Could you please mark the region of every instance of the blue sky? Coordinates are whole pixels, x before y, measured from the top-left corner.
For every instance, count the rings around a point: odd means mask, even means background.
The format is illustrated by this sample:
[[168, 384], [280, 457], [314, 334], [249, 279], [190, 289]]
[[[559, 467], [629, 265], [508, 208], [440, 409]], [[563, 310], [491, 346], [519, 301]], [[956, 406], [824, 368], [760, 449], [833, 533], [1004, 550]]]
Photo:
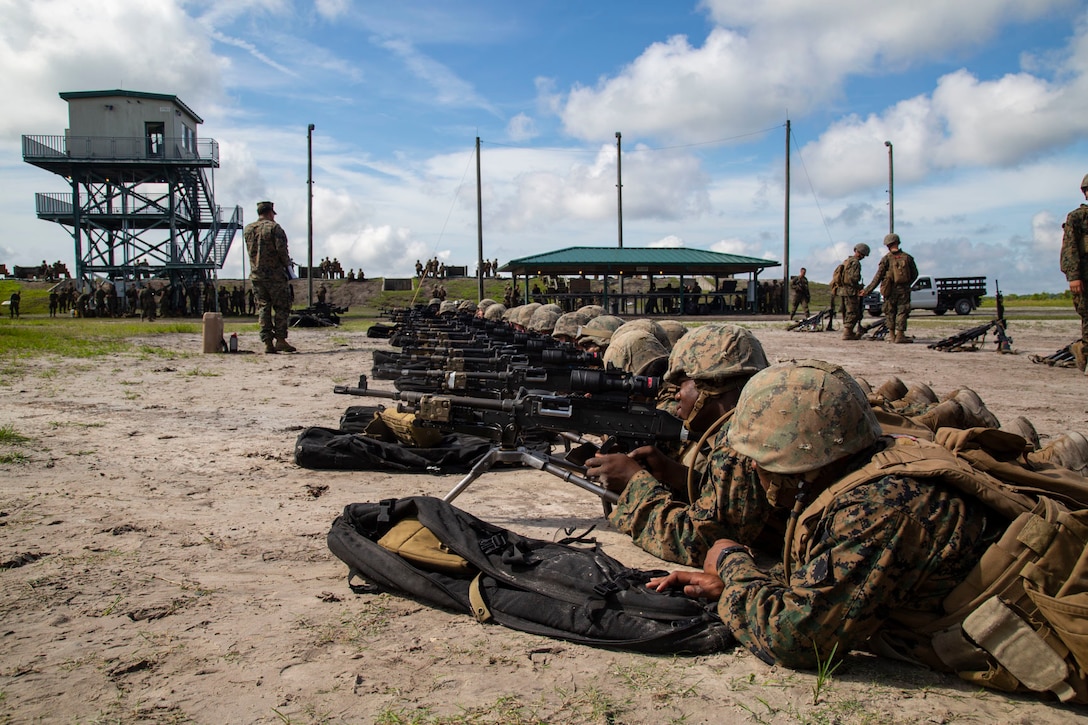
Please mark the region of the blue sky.
[[[566, 0], [382, 2], [261, 0], [0, 0], [0, 85], [11, 102], [0, 124], [0, 262], [72, 261], [72, 240], [62, 227], [35, 219], [33, 192], [65, 190], [62, 180], [21, 162], [20, 134], [61, 134], [68, 120], [59, 92], [118, 88], [176, 95], [206, 120], [199, 133], [219, 141], [222, 166], [216, 173], [217, 202], [242, 205], [248, 222], [259, 199], [274, 199], [297, 261], [306, 260], [306, 124], [314, 123], [314, 256], [332, 256], [370, 276], [410, 274], [417, 257], [475, 266], [477, 235], [474, 142], [482, 138], [484, 254], [501, 261], [573, 245], [614, 246], [617, 242], [616, 138], [622, 132], [624, 246], [687, 246], [782, 260], [786, 118], [792, 122], [790, 270], [803, 266], [821, 282], [859, 240], [877, 247], [888, 228], [888, 157], [885, 139], [894, 144], [895, 227], [924, 274], [986, 274], [1007, 292], [1058, 291], [1066, 287], [1057, 262], [1063, 216], [1083, 200], [1077, 188], [1088, 165], [1088, 7], [1072, 0], [1004, 0], [885, 2], [869, 0], [748, 0], [575, 2]], [[241, 274], [240, 235], [222, 275]]]

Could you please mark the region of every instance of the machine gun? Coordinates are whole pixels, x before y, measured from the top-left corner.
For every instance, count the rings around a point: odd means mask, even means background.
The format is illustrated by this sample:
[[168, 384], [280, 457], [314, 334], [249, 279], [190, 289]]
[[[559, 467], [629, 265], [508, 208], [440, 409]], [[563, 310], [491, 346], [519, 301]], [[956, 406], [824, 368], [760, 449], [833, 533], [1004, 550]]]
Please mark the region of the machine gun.
[[977, 351], [985, 342], [986, 335], [993, 331], [998, 352], [1011, 352], [1012, 339], [1005, 333], [1005, 326], [1002, 320], [995, 319], [952, 335], [927, 346], [928, 348], [946, 352], [965, 351]]
[[884, 340], [887, 336], [889, 332], [885, 318], [878, 318], [867, 326], [862, 323], [858, 324], [859, 335], [864, 336], [868, 334], [875, 340]]
[[995, 279], [996, 316], [991, 321], [954, 334], [926, 347], [948, 352], [957, 351], [976, 351], [984, 344], [986, 336], [989, 332], [993, 331], [998, 352], [1005, 353], [1011, 352], [1012, 340], [1006, 333], [1007, 323], [1004, 317], [1003, 297]]
[[[443, 499], [451, 502], [477, 478], [497, 463], [520, 463], [552, 474], [601, 497], [607, 514], [618, 499], [616, 494], [585, 478], [584, 462], [594, 454], [628, 450], [662, 441], [686, 441], [688, 435], [681, 420], [649, 403], [636, 402], [631, 396], [638, 395], [653, 399], [660, 390], [660, 379], [594, 370], [572, 371], [572, 386], [581, 392], [565, 396], [520, 392], [515, 398], [495, 399], [440, 395], [407, 391], [371, 390], [364, 375], [356, 387], [334, 386], [334, 393], [399, 401], [398, 411], [415, 413], [415, 425], [474, 435], [492, 441], [493, 447]], [[583, 444], [565, 458], [531, 452], [524, 444], [526, 436], [540, 433], [584, 440]], [[576, 434], [589, 434], [608, 437], [599, 449]]]
[[831, 322], [834, 318], [834, 313], [833, 308], [829, 308], [798, 321], [792, 322], [788, 325], [787, 330], [812, 332], [831, 331]]
[[1077, 364], [1076, 357], [1072, 351], [1072, 347], [1077, 341], [1074, 342], [1046, 356], [1035, 354], [1028, 356], [1032, 363], [1045, 364], [1052, 367], [1075, 367]]

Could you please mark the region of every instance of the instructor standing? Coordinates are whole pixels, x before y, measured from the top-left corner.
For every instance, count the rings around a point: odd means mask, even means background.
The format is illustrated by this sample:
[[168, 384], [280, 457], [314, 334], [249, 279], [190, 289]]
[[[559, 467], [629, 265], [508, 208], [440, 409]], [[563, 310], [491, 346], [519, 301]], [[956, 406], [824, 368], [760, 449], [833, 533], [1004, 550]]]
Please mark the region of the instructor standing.
[[889, 333], [889, 341], [896, 343], [911, 343], [914, 339], [907, 337], [906, 331], [910, 310], [911, 286], [919, 274], [914, 258], [900, 249], [900, 236], [892, 232], [884, 237], [883, 243], [888, 249], [888, 253], [883, 256], [879, 262], [878, 269], [871, 282], [859, 293], [860, 298], [866, 296], [879, 284], [883, 298], [883, 312]]
[[265, 343], [265, 353], [295, 352], [296, 348], [287, 342], [289, 316], [291, 303], [289, 282], [291, 262], [288, 250], [288, 242], [285, 231], [275, 220], [276, 213], [272, 201], [262, 201], [257, 204], [258, 219], [245, 227], [243, 234], [251, 266], [250, 277], [257, 301], [260, 330], [260, 339]]

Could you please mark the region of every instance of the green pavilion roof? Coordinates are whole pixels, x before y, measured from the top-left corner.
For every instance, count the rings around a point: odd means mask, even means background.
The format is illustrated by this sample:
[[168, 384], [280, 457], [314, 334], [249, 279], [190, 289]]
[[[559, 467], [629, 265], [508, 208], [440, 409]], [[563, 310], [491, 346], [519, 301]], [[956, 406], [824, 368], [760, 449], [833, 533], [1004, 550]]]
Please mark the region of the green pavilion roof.
[[566, 248], [545, 253], [511, 260], [499, 269], [503, 272], [532, 275], [577, 275], [581, 274], [636, 275], [728, 275], [749, 273], [781, 265], [777, 261], [691, 248], [601, 247], [583, 247]]

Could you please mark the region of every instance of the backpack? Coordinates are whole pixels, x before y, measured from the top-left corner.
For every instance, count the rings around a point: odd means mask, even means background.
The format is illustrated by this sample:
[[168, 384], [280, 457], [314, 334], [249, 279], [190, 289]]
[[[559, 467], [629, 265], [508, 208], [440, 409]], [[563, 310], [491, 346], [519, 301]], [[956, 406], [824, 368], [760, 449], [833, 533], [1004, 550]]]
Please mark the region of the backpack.
[[908, 285], [913, 282], [908, 255], [901, 253], [893, 253], [889, 255], [888, 275], [893, 284], [900, 285]]
[[832, 295], [836, 295], [840, 293], [840, 291], [844, 284], [845, 263], [841, 263], [834, 269], [830, 283], [830, 290]]
[[[329, 549], [349, 567], [348, 583], [358, 576], [387, 591], [409, 596], [426, 604], [472, 615], [481, 623], [492, 622], [523, 631], [592, 646], [651, 653], [703, 654], [731, 648], [735, 641], [711, 605], [702, 604], [677, 592], [659, 593], [644, 586], [649, 579], [666, 572], [632, 570], [603, 552], [595, 542], [582, 537], [555, 542], [527, 538], [476, 518], [437, 497], [419, 496], [348, 505], [332, 526], [327, 538]], [[593, 546], [573, 547], [574, 541]]]
[[[890, 475], [937, 480], [981, 501], [1010, 521], [1003, 535], [987, 549], [970, 575], [947, 596], [942, 605], [945, 615], [917, 625], [913, 631], [930, 636], [930, 665], [949, 670], [977, 685], [1004, 691], [1050, 692], [1064, 702], [1088, 703], [1088, 479], [1060, 467], [1044, 465], [1035, 471], [1017, 463], [1016, 453], [1023, 451], [1023, 438], [1006, 432], [981, 428], [962, 430], [944, 428], [938, 432], [938, 443], [900, 436], [865, 465], [825, 490], [801, 513], [790, 557], [799, 558], [813, 537], [819, 518], [835, 497], [856, 486]], [[896, 647], [894, 633], [878, 632], [869, 640], [870, 648], [881, 655], [910, 659]]]

